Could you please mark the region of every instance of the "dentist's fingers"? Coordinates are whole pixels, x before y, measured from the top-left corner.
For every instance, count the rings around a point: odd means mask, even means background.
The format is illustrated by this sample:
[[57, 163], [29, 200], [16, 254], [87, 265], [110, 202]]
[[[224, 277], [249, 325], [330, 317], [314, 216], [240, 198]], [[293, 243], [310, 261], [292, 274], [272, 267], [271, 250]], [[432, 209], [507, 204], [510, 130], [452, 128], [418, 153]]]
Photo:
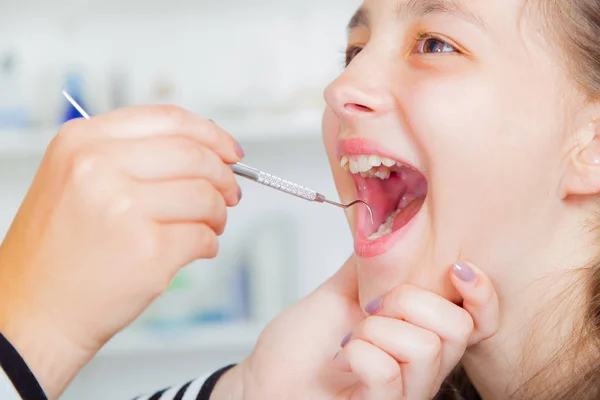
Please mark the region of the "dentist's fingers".
[[229, 207], [238, 204], [240, 197], [240, 189], [230, 167], [223, 162], [215, 152], [193, 140], [185, 137], [177, 137], [163, 137], [138, 140], [125, 140], [117, 146], [111, 146], [107, 151], [112, 161], [128, 176], [135, 180], [142, 181], [157, 181], [200, 178], [208, 180], [221, 192]]
[[142, 207], [155, 221], [163, 223], [202, 222], [209, 226], [217, 235], [221, 235], [224, 231], [227, 218], [227, 210], [225, 202], [221, 194], [208, 181], [200, 179], [192, 180], [170, 181], [163, 182], [139, 184], [136, 188], [136, 196]]
[[169, 105], [143, 106], [138, 106], [122, 108], [103, 115], [93, 117], [89, 121], [81, 119], [73, 120], [66, 124], [61, 131], [60, 136], [68, 139], [72, 145], [79, 143], [87, 143], [102, 138], [131, 139], [164, 136], [186, 136], [203, 144], [215, 152], [227, 163], [236, 163], [244, 156], [243, 151], [235, 139], [213, 122], [204, 119], [182, 108]]
[[362, 400], [395, 400], [404, 398], [402, 389], [403, 379], [400, 365], [384, 351], [370, 343], [362, 340], [352, 340], [345, 348], [340, 357], [345, 357], [353, 373], [359, 378], [363, 385], [360, 398]]
[[493, 336], [497, 331], [499, 323], [499, 307], [497, 294], [489, 278], [480, 270], [472, 264], [460, 261], [453, 266], [451, 276], [451, 281], [463, 299], [463, 308], [469, 312], [473, 319], [474, 323], [474, 329], [468, 340], [468, 346], [476, 344]]
[[[467, 311], [438, 295], [415, 286], [407, 285], [401, 285], [387, 293], [382, 299], [376, 300], [365, 308], [372, 314], [392, 320], [401, 320], [431, 335], [435, 333], [441, 342], [441, 361], [439, 370], [434, 378], [440, 383], [452, 370], [461, 359], [467, 346], [467, 342], [473, 331], [473, 319]], [[403, 336], [393, 336], [393, 340], [404, 341]], [[372, 305], [379, 302], [378, 307]]]

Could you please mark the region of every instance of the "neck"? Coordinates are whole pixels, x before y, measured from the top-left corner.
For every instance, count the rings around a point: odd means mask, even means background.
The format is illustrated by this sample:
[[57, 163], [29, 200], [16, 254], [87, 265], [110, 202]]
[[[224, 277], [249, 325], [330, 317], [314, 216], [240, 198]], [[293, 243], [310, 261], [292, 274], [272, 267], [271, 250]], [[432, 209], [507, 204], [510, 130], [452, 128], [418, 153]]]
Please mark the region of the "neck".
[[[547, 372], [552, 371], [552, 381], [560, 383], [573, 374], [570, 363], [552, 362], [561, 357], [560, 351], [570, 351], [565, 345], [575, 339], [577, 331], [583, 324], [588, 300], [587, 291], [588, 271], [580, 268], [595, 257], [590, 251], [595, 249], [594, 245], [587, 246], [587, 252], [581, 251], [581, 244], [590, 241], [574, 240], [571, 232], [570, 238], [560, 237], [562, 246], [554, 247], [549, 242], [537, 252], [537, 261], [532, 257], [524, 257], [520, 264], [504, 264], [513, 266], [508, 272], [504, 269], [506, 275], [495, 277], [496, 288], [500, 303], [501, 318], [499, 331], [491, 338], [469, 349], [463, 359], [463, 365], [471, 381], [485, 400], [505, 399], [530, 387], [525, 383], [532, 382], [531, 388], [535, 391], [543, 388], [534, 388], [537, 378], [549, 385]], [[573, 244], [569, 252], [567, 244]], [[527, 271], [533, 272], [526, 277]], [[571, 269], [564, 266], [571, 265]]]

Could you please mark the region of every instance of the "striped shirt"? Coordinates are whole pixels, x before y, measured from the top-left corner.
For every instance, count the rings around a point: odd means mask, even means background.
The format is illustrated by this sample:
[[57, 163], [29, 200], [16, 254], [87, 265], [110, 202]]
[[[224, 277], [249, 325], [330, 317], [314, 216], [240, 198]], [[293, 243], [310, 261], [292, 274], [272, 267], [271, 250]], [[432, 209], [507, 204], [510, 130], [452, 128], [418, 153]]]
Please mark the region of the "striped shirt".
[[[37, 380], [23, 359], [14, 347], [0, 333], [0, 400], [47, 400], [47, 397]], [[213, 373], [189, 382], [181, 386], [175, 386], [142, 396], [139, 396], [132, 400], [208, 400], [219, 378], [234, 365], [230, 365]]]

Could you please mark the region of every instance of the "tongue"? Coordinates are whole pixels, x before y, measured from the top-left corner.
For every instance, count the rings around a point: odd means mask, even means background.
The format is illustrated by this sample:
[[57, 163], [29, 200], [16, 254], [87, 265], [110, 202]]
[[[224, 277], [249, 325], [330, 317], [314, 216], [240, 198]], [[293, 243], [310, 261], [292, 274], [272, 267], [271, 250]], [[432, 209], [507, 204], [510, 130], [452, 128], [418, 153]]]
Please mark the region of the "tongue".
[[356, 177], [358, 185], [358, 194], [359, 198], [367, 203], [372, 207], [374, 224], [368, 224], [366, 231], [367, 236], [375, 232], [397, 208], [399, 200], [406, 191], [407, 186], [400, 176], [393, 175], [384, 181], [377, 178], [368, 178]]

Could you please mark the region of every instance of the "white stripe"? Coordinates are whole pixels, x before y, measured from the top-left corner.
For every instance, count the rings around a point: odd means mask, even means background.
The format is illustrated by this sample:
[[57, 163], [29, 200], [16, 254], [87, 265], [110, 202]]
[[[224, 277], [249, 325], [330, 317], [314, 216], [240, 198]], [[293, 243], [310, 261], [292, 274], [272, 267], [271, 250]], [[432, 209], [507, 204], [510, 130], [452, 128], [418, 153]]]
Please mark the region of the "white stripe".
[[5, 375], [4, 371], [0, 368], [0, 399], [5, 400], [22, 400], [9, 378]]
[[205, 382], [212, 374], [212, 373], [204, 376], [195, 380], [192, 383], [188, 388], [182, 400], [196, 400], [199, 393], [202, 387]]
[[183, 385], [180, 386], [174, 387], [173, 387], [164, 393], [160, 398], [160, 400], [172, 400]]

